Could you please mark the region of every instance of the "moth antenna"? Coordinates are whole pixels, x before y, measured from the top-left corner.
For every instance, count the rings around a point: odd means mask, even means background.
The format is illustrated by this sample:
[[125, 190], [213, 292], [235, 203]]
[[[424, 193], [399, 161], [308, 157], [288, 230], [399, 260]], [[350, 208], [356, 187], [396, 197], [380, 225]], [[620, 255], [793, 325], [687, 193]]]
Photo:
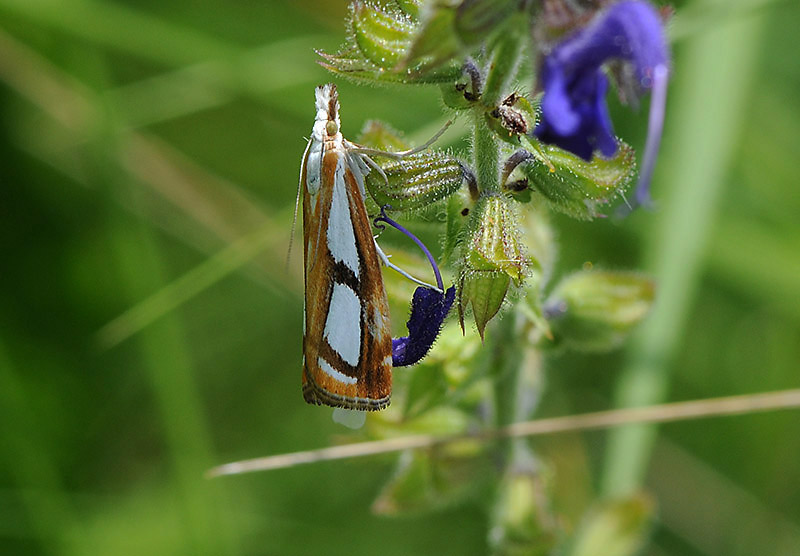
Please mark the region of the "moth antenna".
[[311, 145], [311, 140], [309, 140], [306, 148], [304, 151], [301, 163], [301, 170], [298, 185], [291, 229], [285, 264], [285, 271], [288, 272], [295, 233], [300, 200], [302, 188], [306, 157]]

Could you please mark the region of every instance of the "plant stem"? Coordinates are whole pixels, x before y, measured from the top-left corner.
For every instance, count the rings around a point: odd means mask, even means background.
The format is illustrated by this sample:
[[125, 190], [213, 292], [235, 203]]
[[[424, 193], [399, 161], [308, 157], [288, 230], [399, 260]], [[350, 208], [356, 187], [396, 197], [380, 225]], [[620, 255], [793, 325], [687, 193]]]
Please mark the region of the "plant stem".
[[[539, 462], [527, 438], [517, 437], [503, 440], [497, 447], [504, 467], [498, 477], [497, 493], [490, 519], [489, 544], [495, 554], [506, 554], [510, 546], [526, 545], [531, 554], [545, 554], [553, 524], [539, 471]], [[506, 315], [495, 329], [496, 342], [492, 356], [492, 364], [497, 374], [494, 385], [496, 427], [501, 428], [515, 423], [530, 420], [542, 395], [542, 355], [527, 338], [530, 326], [526, 318], [518, 311]]]
[[481, 193], [485, 191], [500, 191], [499, 174], [499, 147], [493, 132], [487, 126], [481, 109], [477, 109], [474, 113], [475, 120], [474, 125], [473, 148], [474, 163], [478, 188]]
[[499, 104], [516, 72], [521, 52], [521, 39], [526, 35], [521, 27], [522, 18], [517, 18], [509, 22], [508, 28], [495, 43], [480, 105], [476, 107], [472, 114], [474, 121], [473, 154], [479, 191], [499, 191], [499, 147], [494, 133], [485, 123], [485, 112], [491, 110]]

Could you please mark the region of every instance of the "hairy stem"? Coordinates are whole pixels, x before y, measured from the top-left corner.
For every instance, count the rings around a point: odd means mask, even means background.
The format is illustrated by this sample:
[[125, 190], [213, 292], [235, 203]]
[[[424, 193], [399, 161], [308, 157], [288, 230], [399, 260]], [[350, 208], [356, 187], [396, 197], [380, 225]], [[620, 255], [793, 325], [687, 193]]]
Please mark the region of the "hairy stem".
[[500, 187], [499, 176], [499, 146], [493, 133], [486, 124], [481, 111], [476, 111], [473, 136], [473, 148], [474, 164], [479, 192], [490, 191], [499, 191]]

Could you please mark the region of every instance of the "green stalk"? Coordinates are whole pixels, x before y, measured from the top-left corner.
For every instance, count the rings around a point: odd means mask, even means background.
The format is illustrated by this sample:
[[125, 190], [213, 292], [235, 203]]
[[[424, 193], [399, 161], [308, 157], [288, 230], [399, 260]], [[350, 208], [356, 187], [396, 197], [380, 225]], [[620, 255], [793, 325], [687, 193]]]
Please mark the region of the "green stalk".
[[[656, 232], [645, 249], [652, 259], [648, 266], [658, 281], [657, 299], [653, 312], [641, 330], [630, 350], [629, 364], [619, 380], [615, 395], [617, 407], [636, 407], [662, 402], [666, 398], [672, 362], [682, 340], [681, 335], [690, 312], [703, 270], [704, 251], [715, 216], [726, 169], [739, 135], [745, 128], [749, 98], [745, 94], [752, 82], [763, 19], [752, 17], [735, 21], [696, 35], [684, 45], [682, 54], [675, 63], [675, 100], [672, 107], [670, 127], [682, 140], [669, 142], [660, 162], [668, 195], [662, 210], [654, 215], [658, 220]], [[632, 425], [610, 432], [601, 491], [607, 496], [625, 496], [638, 489], [643, 481], [657, 431], [653, 425]]]
[[510, 21], [507, 29], [496, 41], [491, 65], [482, 94], [482, 102], [472, 113], [474, 120], [473, 151], [477, 182], [480, 191], [499, 191], [499, 147], [494, 132], [486, 125], [484, 115], [485, 110], [494, 108], [506, 93], [509, 85], [516, 72], [521, 52], [521, 39], [524, 35], [519, 28], [522, 18], [518, 18], [520, 21]]
[[[493, 554], [500, 555], [522, 552], [536, 556], [547, 554], [552, 547], [554, 522], [550, 513], [545, 486], [540, 473], [540, 464], [527, 438], [503, 439], [497, 448], [503, 464], [503, 469], [498, 478], [496, 497], [490, 515], [489, 544]], [[542, 355], [529, 340], [530, 322], [519, 312], [510, 312], [494, 329], [491, 362], [496, 378], [494, 383], [495, 423], [498, 428], [531, 419], [542, 396]]]
[[473, 150], [474, 164], [479, 192], [500, 190], [499, 175], [499, 146], [494, 134], [487, 126], [483, 116], [482, 109], [477, 109], [474, 113]]

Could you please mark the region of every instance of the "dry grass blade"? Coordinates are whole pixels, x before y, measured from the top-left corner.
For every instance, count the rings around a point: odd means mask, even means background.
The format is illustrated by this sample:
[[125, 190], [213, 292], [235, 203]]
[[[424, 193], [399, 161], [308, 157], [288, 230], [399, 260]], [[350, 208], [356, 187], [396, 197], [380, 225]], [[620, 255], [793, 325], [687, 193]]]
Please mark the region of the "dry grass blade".
[[607, 428], [637, 423], [659, 423], [787, 409], [800, 408], [800, 388], [774, 392], [663, 404], [649, 407], [612, 410], [579, 415], [542, 419], [517, 423], [498, 429], [493, 429], [475, 433], [448, 436], [418, 435], [345, 445], [233, 462], [210, 469], [206, 474], [209, 478], [292, 467], [303, 464], [376, 455], [409, 449], [427, 448], [466, 439], [488, 440], [497, 438], [533, 436], [566, 432]]

